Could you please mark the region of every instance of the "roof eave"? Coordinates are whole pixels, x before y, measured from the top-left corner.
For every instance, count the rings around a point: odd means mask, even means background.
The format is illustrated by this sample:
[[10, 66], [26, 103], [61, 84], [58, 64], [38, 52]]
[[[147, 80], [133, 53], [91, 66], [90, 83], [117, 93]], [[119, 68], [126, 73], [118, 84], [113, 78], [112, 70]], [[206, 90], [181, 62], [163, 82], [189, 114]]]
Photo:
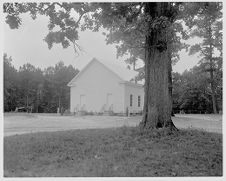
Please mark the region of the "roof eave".
[[141, 84], [128, 81], [121, 81], [118, 83], [123, 84], [139, 87], [143, 87], [145, 85]]
[[70, 83], [68, 83], [67, 86], [70, 87], [76, 87], [76, 84]]

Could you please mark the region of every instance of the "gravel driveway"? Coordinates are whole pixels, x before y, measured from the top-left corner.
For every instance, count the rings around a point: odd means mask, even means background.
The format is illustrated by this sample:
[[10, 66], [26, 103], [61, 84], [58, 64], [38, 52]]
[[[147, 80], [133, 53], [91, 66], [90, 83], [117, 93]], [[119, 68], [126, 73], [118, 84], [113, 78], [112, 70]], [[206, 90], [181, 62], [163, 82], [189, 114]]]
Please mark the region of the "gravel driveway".
[[[104, 128], [116, 127], [127, 126], [134, 126], [138, 125], [141, 119], [141, 116], [130, 117], [108, 116], [82, 116], [78, 117], [74, 116], [61, 116], [54, 114], [38, 114], [16, 113], [4, 113], [4, 136], [8, 136], [18, 134], [31, 133], [35, 132], [58, 131], [73, 129], [81, 129]], [[172, 117], [173, 121], [178, 128], [194, 128], [201, 129], [212, 132], [222, 133], [222, 115], [183, 115], [176, 115], [176, 117]]]

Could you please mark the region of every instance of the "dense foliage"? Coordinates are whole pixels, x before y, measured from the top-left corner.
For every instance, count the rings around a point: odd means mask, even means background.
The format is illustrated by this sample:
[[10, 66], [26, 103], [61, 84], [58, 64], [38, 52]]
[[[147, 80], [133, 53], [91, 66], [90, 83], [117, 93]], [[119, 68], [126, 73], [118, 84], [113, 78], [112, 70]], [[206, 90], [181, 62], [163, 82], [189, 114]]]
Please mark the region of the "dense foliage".
[[11, 57], [7, 57], [7, 54], [4, 54], [4, 107], [4, 111], [15, 111], [16, 107], [32, 107], [32, 112], [48, 112], [50, 113], [57, 112], [57, 108], [59, 107], [63, 110], [69, 109], [70, 96], [69, 87], [67, 87], [67, 84], [79, 71], [70, 65], [66, 67], [63, 62], [59, 62], [53, 67], [51, 66], [43, 70], [37, 68], [32, 65], [28, 63], [20, 67], [17, 71], [13, 66]]
[[202, 39], [201, 43], [197, 43], [190, 48], [190, 54], [198, 53], [200, 58], [200, 66], [202, 67], [202, 71], [207, 72], [208, 77], [211, 91], [212, 102], [213, 112], [216, 113], [220, 110], [217, 101], [217, 91], [219, 86], [219, 81], [222, 80], [222, 38], [223, 34], [222, 29], [222, 3], [209, 3], [204, 6], [203, 11], [196, 16], [192, 22], [194, 28], [190, 32], [190, 37], [198, 37]]
[[[199, 3], [201, 9], [192, 16], [185, 17], [184, 20], [186, 24], [190, 29], [188, 34], [189, 38], [200, 38], [201, 41], [189, 47], [189, 54], [191, 55], [197, 53], [200, 59], [198, 65], [189, 71], [184, 72], [182, 75], [174, 74], [173, 102], [174, 111], [184, 110], [185, 112], [206, 113], [204, 112], [212, 113], [216, 113], [222, 110], [222, 77], [223, 79], [222, 64], [223, 59], [222, 52], [222, 38], [223, 34], [222, 27], [222, 3], [210, 2]], [[191, 7], [192, 11], [186, 14], [192, 15], [196, 7]], [[188, 4], [191, 6], [193, 4]]]
[[[196, 66], [189, 70], [184, 71], [182, 74], [177, 73], [173, 73], [173, 109], [174, 113], [184, 112], [185, 113], [213, 113], [213, 105], [211, 93], [212, 93], [211, 89], [210, 80], [208, 73], [203, 69], [202, 64], [197, 66]], [[218, 107], [219, 111], [222, 111], [222, 80], [220, 79], [216, 79], [215, 81], [218, 86], [217, 85], [216, 94], [216, 100]]]

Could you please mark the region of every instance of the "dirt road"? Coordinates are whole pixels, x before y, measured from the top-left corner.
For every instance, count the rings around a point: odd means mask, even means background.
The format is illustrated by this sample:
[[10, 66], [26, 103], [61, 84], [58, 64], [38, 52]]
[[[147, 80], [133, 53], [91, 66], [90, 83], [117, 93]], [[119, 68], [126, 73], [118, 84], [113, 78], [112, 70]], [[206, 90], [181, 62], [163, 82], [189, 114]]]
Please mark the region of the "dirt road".
[[[30, 133], [37, 132], [41, 132], [58, 131], [74, 129], [81, 129], [104, 128], [116, 127], [127, 126], [134, 126], [138, 125], [141, 119], [141, 116], [130, 117], [108, 116], [82, 116], [78, 117], [74, 116], [61, 116], [54, 114], [38, 114], [16, 113], [4, 113], [4, 136], [8, 136], [18, 134]], [[212, 132], [222, 133], [222, 115], [191, 115], [193, 114], [188, 115], [184, 114], [185, 115], [176, 115], [176, 117], [172, 117], [173, 121], [178, 128], [190, 128], [201, 129]]]

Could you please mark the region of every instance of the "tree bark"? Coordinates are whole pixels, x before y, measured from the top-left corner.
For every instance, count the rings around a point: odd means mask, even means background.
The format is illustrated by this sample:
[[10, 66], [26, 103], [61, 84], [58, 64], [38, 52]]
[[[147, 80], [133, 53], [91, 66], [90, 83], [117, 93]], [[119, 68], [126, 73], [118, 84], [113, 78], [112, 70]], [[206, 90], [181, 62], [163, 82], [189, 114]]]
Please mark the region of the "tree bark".
[[[171, 119], [172, 103], [171, 97], [169, 89], [169, 81], [171, 70], [169, 70], [169, 65], [171, 62], [169, 55], [168, 44], [167, 39], [163, 43], [162, 38], [166, 33], [165, 29], [157, 29], [156, 31], [152, 30], [146, 37], [145, 60], [145, 94], [144, 101], [143, 118], [139, 126], [143, 129], [169, 128], [172, 130], [177, 130], [173, 123]], [[162, 2], [160, 3], [147, 3], [145, 8], [147, 13], [153, 18], [159, 18], [160, 16], [164, 16], [165, 9], [169, 9], [170, 4]], [[161, 42], [159, 41], [161, 38]]]
[[212, 35], [211, 24], [209, 24], [209, 36], [210, 46], [209, 44], [210, 52], [209, 56], [210, 66], [210, 79], [211, 93], [212, 101], [213, 109], [213, 113], [216, 114], [218, 113], [217, 108], [216, 96], [215, 89], [214, 73], [213, 56], [212, 58], [213, 52], [213, 46], [211, 42], [212, 38]]
[[36, 113], [40, 112], [39, 111], [38, 109], [39, 105], [39, 93], [37, 89], [37, 96], [36, 109]]
[[59, 93], [58, 102], [59, 112], [61, 115], [61, 97]]
[[217, 108], [216, 96], [215, 91], [214, 79], [213, 70], [213, 66], [212, 57], [210, 60], [210, 68], [211, 66], [210, 71], [210, 77], [211, 91], [212, 102], [213, 108], [213, 113], [216, 114], [218, 113]]
[[[171, 52], [168, 51], [168, 59], [169, 57], [168, 66], [168, 72], [169, 86], [169, 92], [171, 103], [172, 106], [173, 104], [173, 89], [172, 74], [172, 65]], [[171, 110], [171, 116], [175, 116], [174, 112], [173, 111], [173, 107]]]

